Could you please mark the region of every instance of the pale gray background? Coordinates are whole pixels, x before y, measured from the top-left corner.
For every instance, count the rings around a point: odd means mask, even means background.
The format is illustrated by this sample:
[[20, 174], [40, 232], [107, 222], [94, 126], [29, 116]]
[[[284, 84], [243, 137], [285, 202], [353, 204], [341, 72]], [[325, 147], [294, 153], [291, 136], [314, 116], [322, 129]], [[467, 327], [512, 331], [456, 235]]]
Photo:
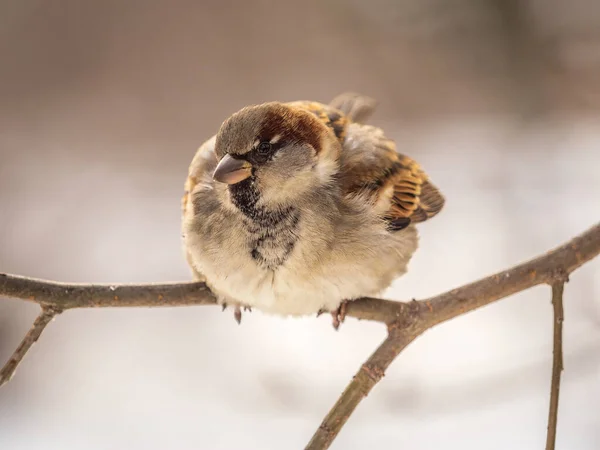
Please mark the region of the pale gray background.
[[[439, 217], [421, 227], [422, 245], [407, 274], [386, 295], [395, 299], [424, 298], [486, 275], [547, 250], [600, 220], [600, 4], [594, 0], [495, 0], [405, 0], [269, 2], [2, 0], [0, 4], [0, 271], [65, 281], [128, 282], [187, 280], [190, 276], [180, 249], [180, 200], [188, 165], [198, 145], [212, 134], [227, 115], [247, 104], [271, 100], [326, 100], [347, 89], [375, 96], [381, 105], [372, 122], [385, 128], [404, 151], [418, 159], [447, 196], [447, 207]], [[328, 319], [282, 320], [255, 312], [245, 317], [241, 327], [215, 307], [173, 309], [87, 310], [67, 312], [51, 324], [8, 385], [0, 391], [0, 449], [50, 449], [301, 449], [354, 372], [385, 335], [381, 326], [350, 320], [335, 334]], [[548, 287], [540, 287], [427, 332], [403, 353], [341, 432], [334, 449], [542, 449], [545, 438], [551, 358], [552, 321]], [[599, 259], [573, 275], [566, 289], [565, 359], [558, 434], [558, 449], [591, 450], [600, 446], [600, 263]], [[3, 299], [0, 303], [0, 360], [7, 359], [35, 317], [36, 306]]]

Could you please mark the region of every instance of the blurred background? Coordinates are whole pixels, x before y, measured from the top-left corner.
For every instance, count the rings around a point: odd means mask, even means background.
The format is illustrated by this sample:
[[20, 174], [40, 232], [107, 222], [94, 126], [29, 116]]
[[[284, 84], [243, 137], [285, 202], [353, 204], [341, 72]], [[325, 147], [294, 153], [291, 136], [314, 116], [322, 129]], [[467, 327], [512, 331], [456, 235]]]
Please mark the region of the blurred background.
[[[357, 91], [379, 99], [379, 108], [370, 123], [383, 127], [403, 151], [417, 159], [448, 198], [444, 213], [421, 227], [422, 244], [407, 274], [385, 296], [400, 300], [429, 297], [547, 251], [600, 219], [600, 3], [593, 0], [332, 0], [291, 2], [0, 0], [0, 272], [73, 282], [159, 282], [191, 279], [180, 244], [180, 200], [189, 162], [200, 143], [211, 136], [227, 116], [248, 103], [310, 99], [326, 102], [343, 90]], [[383, 327], [350, 319], [335, 333], [328, 318], [279, 319], [252, 312], [237, 326], [230, 314], [213, 307], [68, 311], [52, 323], [0, 395], [0, 449], [302, 449], [355, 371], [385, 336]], [[551, 362], [552, 311], [548, 287], [542, 286], [430, 330], [397, 358], [384, 379], [356, 411], [331, 448], [338, 449], [542, 449], [545, 441]], [[557, 449], [597, 449], [600, 438], [600, 259], [575, 272], [566, 288], [565, 367], [561, 393]], [[8, 358], [37, 315], [37, 306], [5, 299], [0, 302], [0, 362]]]

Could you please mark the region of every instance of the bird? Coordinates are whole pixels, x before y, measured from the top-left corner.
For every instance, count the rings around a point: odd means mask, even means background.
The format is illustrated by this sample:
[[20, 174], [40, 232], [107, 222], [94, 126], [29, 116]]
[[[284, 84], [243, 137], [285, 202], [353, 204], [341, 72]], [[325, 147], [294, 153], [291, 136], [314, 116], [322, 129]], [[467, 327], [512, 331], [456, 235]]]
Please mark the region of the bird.
[[240, 323], [243, 310], [257, 309], [267, 314], [295, 317], [330, 312], [335, 330], [344, 321], [348, 302], [359, 298], [379, 295], [397, 278], [405, 274], [419, 243], [417, 225], [437, 215], [445, 205], [445, 198], [416, 161], [398, 151], [395, 142], [380, 128], [366, 123], [379, 103], [366, 95], [345, 91], [326, 104], [315, 101], [268, 102], [244, 107], [224, 120], [216, 133], [198, 148], [189, 167], [182, 203], [182, 235], [185, 257], [195, 280], [204, 281], [223, 307], [233, 307], [235, 320]]

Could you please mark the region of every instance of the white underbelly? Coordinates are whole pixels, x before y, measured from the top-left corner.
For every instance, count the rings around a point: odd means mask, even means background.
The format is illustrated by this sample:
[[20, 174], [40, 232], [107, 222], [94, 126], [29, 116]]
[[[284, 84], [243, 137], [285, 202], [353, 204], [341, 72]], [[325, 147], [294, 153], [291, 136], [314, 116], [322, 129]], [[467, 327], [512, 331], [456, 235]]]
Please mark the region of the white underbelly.
[[248, 266], [241, 270], [226, 271], [223, 267], [213, 269], [206, 264], [202, 269], [210, 286], [220, 298], [219, 302], [235, 301], [268, 313], [284, 315], [306, 315], [315, 314], [320, 310], [332, 311], [336, 309], [343, 300], [349, 300], [363, 296], [376, 294], [380, 280], [365, 275], [341, 272], [341, 276], [310, 276], [281, 267], [273, 272], [263, 270], [255, 266]]

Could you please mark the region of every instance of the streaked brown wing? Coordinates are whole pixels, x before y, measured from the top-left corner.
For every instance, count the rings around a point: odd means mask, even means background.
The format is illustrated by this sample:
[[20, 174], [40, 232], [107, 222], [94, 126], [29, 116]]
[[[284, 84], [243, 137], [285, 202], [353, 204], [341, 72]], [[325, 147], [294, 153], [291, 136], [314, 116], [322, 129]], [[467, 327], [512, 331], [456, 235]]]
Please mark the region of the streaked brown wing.
[[427, 175], [421, 168], [417, 162], [405, 155], [398, 154], [398, 160], [392, 167], [397, 169], [394, 174], [390, 175], [384, 187], [388, 184], [393, 189], [393, 193], [389, 215], [392, 221], [402, 218], [408, 218], [414, 223], [424, 222], [439, 213], [444, 205], [445, 200], [438, 188], [430, 182]]
[[344, 191], [350, 194], [360, 194], [370, 196], [383, 217], [389, 222], [391, 230], [404, 229], [408, 224], [423, 222], [433, 217], [443, 208], [445, 200], [438, 188], [430, 182], [427, 175], [416, 161], [407, 156], [397, 152], [395, 143], [384, 135], [381, 129], [367, 125], [353, 124], [348, 127], [347, 135], [342, 154], [342, 175], [341, 180]]

